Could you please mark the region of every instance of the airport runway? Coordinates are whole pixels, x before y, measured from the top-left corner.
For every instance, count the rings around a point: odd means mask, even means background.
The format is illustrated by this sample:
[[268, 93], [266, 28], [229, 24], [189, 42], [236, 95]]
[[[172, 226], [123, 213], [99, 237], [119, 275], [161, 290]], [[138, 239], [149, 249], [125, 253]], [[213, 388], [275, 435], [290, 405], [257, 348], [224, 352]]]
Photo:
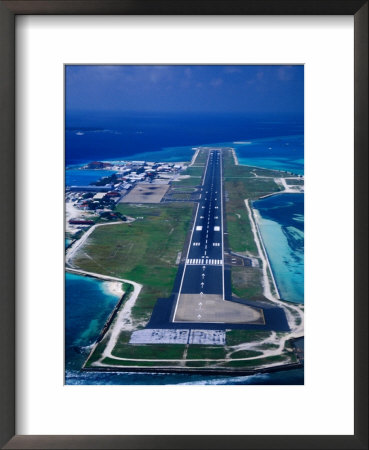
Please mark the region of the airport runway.
[[224, 275], [223, 252], [222, 185], [221, 181], [222, 173], [221, 154], [219, 150], [211, 150], [209, 153], [198, 205], [185, 265], [179, 293], [197, 293], [220, 294], [224, 299]]
[[204, 173], [200, 196], [185, 262], [173, 317], [173, 322], [238, 323], [264, 323], [264, 318], [261, 310], [225, 300], [224, 273], [224, 258], [223, 215], [222, 157], [221, 149], [210, 149]]

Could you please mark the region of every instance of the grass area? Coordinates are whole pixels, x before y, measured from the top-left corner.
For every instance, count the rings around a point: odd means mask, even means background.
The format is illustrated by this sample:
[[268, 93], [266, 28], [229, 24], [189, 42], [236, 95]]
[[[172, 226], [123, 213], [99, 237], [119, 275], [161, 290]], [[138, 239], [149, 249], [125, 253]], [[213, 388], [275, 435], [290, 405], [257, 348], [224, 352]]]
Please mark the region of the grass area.
[[229, 200], [225, 202], [226, 217], [226, 221], [228, 236], [228, 242], [231, 249], [236, 252], [246, 252], [255, 256], [258, 254], [253, 235], [247, 211], [245, 206], [244, 199], [247, 198], [247, 193], [243, 192], [242, 187], [238, 186], [238, 182], [225, 182], [225, 189]]
[[225, 348], [222, 346], [217, 346], [195, 345], [189, 345], [187, 352], [187, 359], [221, 359], [225, 358], [227, 353]]
[[233, 266], [231, 269], [232, 291], [234, 294], [241, 298], [246, 298], [251, 300], [255, 300], [263, 298], [262, 275], [262, 269], [257, 267], [241, 266], [242, 267]]
[[265, 364], [269, 364], [279, 362], [286, 362], [286, 360], [290, 360], [289, 356], [283, 355], [277, 355], [275, 356], [267, 357], [254, 360], [231, 361], [222, 364], [222, 367], [237, 368], [251, 368], [260, 366]]
[[230, 330], [232, 331], [227, 331], [226, 336], [226, 342], [228, 346], [233, 346], [241, 344], [250, 342], [261, 341], [271, 336], [271, 332], [267, 331], [242, 330]]
[[192, 176], [189, 178], [181, 179], [181, 180], [173, 182], [172, 186], [177, 187], [185, 187], [185, 188], [189, 187], [193, 187], [201, 185], [201, 178], [200, 176], [196, 177]]
[[289, 185], [303, 186], [304, 184], [304, 180], [302, 179], [286, 179], [286, 184]]
[[195, 177], [202, 177], [203, 171], [204, 171], [204, 167], [202, 166], [190, 166], [192, 167], [188, 167], [185, 172], [182, 173], [185, 175], [189, 175]]
[[[225, 203], [228, 236], [229, 244], [232, 250], [238, 252], [246, 252], [257, 256], [257, 250], [244, 200], [247, 199], [255, 199], [266, 194], [279, 191], [280, 187], [274, 182], [273, 175], [275, 171], [270, 171], [260, 170], [264, 175], [259, 174], [259, 171], [253, 170], [247, 166], [235, 166], [231, 151], [224, 151], [223, 163], [224, 165], [224, 187], [227, 201]], [[256, 178], [253, 173], [263, 176], [268, 173], [271, 178]]]
[[207, 160], [208, 156], [208, 151], [203, 149], [200, 149], [199, 153], [197, 155], [196, 159], [194, 163], [194, 165], [202, 165], [204, 166]]
[[188, 167], [185, 171], [181, 172], [181, 175], [187, 175], [191, 178], [186, 178], [172, 183], [172, 187], [194, 187], [200, 185], [206, 161], [208, 156], [208, 152], [201, 149], [193, 166]]
[[129, 367], [135, 366], [142, 367], [161, 367], [176, 366], [180, 367], [181, 366], [181, 362], [171, 362], [137, 361], [130, 361], [118, 360], [111, 358], [104, 358], [102, 362], [105, 364], [112, 365], [112, 366]]
[[96, 347], [95, 349], [86, 362], [86, 368], [91, 367], [92, 364], [100, 359], [105, 348], [107, 344], [108, 340], [107, 336], [105, 336]]
[[233, 359], [242, 358], [249, 358], [258, 356], [262, 355], [262, 352], [247, 350], [242, 350], [232, 353], [230, 357]]
[[171, 293], [175, 277], [178, 269], [175, 263], [178, 253], [183, 250], [184, 241], [190, 225], [193, 205], [184, 203], [167, 204], [144, 206], [121, 204], [117, 207], [122, 213], [131, 217], [143, 217], [130, 224], [121, 224], [98, 228], [93, 232], [83, 248], [76, 256], [73, 261], [74, 265], [84, 270], [127, 279], [143, 284], [143, 288], [132, 312], [136, 320], [147, 320], [158, 297], [168, 297]]
[[119, 341], [112, 352], [113, 356], [125, 358], [150, 359], [182, 359], [185, 348], [185, 344], [126, 344]]
[[170, 198], [171, 200], [175, 200], [190, 201], [191, 199], [191, 193], [183, 192], [174, 192], [172, 191]]

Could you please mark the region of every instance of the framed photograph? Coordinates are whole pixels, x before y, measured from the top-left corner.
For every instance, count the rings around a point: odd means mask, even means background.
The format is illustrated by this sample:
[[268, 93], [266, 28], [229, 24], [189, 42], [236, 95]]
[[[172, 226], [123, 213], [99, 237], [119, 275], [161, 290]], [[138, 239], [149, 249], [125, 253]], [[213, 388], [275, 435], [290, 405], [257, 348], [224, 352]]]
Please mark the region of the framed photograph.
[[168, 448], [367, 448], [367, 428], [367, 118], [368, 5], [363, 1], [337, 3], [253, 2], [156, 4], [91, 1], [1, 2], [2, 183], [9, 202], [2, 218], [2, 371], [1, 444], [6, 448]]

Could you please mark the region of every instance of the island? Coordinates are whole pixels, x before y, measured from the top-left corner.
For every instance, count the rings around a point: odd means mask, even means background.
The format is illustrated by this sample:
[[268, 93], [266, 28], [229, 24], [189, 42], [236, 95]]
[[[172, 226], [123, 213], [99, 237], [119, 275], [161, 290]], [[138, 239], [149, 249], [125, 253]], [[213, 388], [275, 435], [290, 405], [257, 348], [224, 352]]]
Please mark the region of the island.
[[303, 363], [304, 306], [281, 298], [259, 227], [253, 201], [275, 194], [304, 192], [304, 177], [289, 172], [239, 165], [234, 148], [227, 147], [197, 147], [191, 162], [174, 163], [138, 161], [91, 162], [80, 170], [107, 170], [115, 172], [88, 186], [68, 186], [66, 190], [66, 229], [68, 244], [66, 251], [66, 271], [118, 283], [122, 289], [122, 294], [99, 334], [82, 368], [86, 371], [135, 371], [251, 374], [302, 367]]

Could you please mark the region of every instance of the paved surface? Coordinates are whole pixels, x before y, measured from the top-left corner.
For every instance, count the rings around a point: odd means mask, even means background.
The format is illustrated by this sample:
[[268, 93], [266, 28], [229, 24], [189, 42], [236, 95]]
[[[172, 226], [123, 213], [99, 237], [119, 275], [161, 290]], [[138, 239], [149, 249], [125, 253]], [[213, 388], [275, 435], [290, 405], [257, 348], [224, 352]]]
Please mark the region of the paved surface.
[[142, 329], [144, 330], [139, 330], [132, 333], [129, 343], [132, 344], [180, 344], [215, 345], [225, 345], [226, 333], [224, 330], [202, 330], [180, 329]]
[[262, 310], [245, 305], [227, 301], [225, 297], [224, 255], [223, 218], [222, 154], [220, 149], [210, 149], [208, 157], [199, 201], [187, 253], [172, 322], [233, 323], [237, 324], [244, 323], [256, 323], [265, 324]]
[[120, 203], [159, 203], [169, 188], [169, 184], [143, 184], [139, 183], [126, 195], [121, 199]]

